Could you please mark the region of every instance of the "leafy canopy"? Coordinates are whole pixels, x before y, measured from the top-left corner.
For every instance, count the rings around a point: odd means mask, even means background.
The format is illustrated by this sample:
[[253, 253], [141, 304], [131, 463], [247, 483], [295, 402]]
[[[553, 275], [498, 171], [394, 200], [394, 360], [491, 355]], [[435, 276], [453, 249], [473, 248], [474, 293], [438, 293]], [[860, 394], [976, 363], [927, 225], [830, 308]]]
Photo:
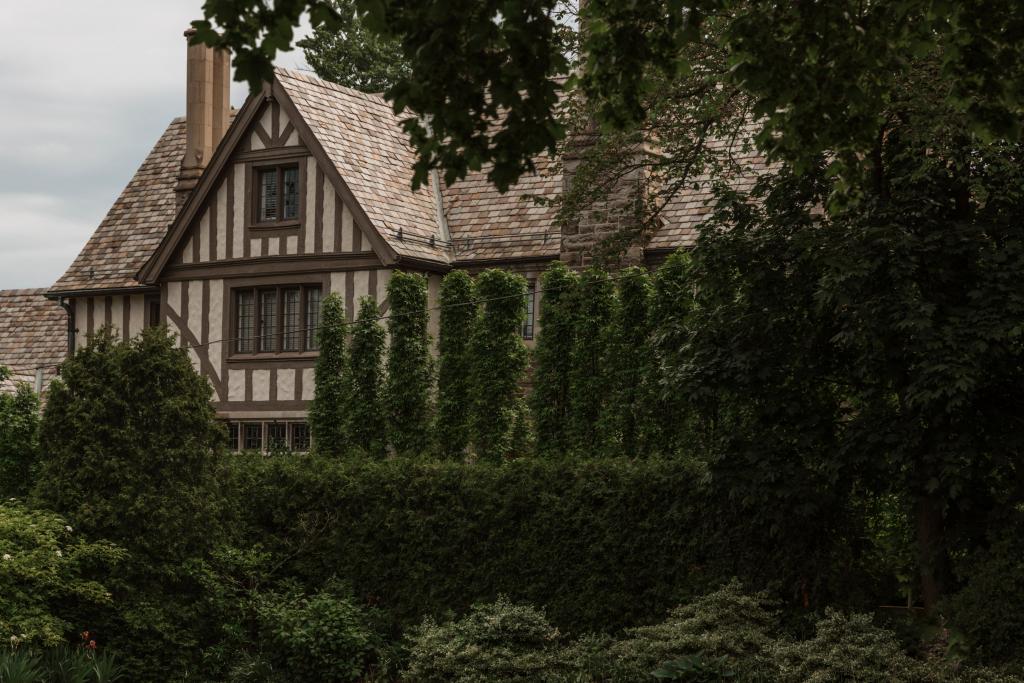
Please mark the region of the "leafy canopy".
[[[760, 146], [803, 170], [823, 151], [830, 150], [839, 169], [861, 168], [859, 153], [871, 148], [906, 65], [926, 55], [937, 55], [944, 80], [939, 96], [968, 119], [972, 130], [986, 138], [1019, 136], [1024, 80], [1024, 20], [1013, 0], [893, 0], [884, 2], [845, 0], [823, 3], [780, 3], [767, 0], [589, 0], [578, 20], [584, 27], [579, 46], [579, 69], [562, 85], [557, 79], [573, 72], [574, 22], [569, 7], [559, 0], [524, 2], [502, 0], [355, 0], [354, 7], [365, 28], [384, 39], [397, 40], [409, 68], [386, 93], [396, 110], [414, 112], [404, 126], [418, 154], [414, 184], [423, 184], [430, 168], [443, 168], [449, 181], [491, 162], [488, 178], [502, 191], [533, 166], [532, 159], [541, 152], [553, 153], [564, 132], [555, 109], [562, 88], [580, 88], [595, 106], [596, 120], [621, 129], [645, 120], [644, 98], [657, 87], [658, 78], [682, 76], [703, 69], [703, 61], [688, 48], [703, 41], [707, 27], [719, 21], [717, 40], [729, 58], [722, 82], [752, 96]], [[289, 49], [300, 21], [306, 13], [314, 30], [343, 31], [352, 23], [332, 0], [291, 0], [269, 4], [258, 0], [206, 0], [194, 40], [231, 48], [235, 55], [236, 77], [255, 88], [270, 75], [276, 52]]]

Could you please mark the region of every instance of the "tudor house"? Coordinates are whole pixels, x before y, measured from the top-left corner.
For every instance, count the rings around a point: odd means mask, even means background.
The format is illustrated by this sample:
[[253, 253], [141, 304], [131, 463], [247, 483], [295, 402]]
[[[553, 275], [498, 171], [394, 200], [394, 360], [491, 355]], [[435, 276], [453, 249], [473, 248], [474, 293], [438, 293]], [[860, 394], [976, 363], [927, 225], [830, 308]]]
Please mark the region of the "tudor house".
[[[276, 70], [273, 79], [235, 111], [228, 106], [229, 62], [227, 55], [201, 45], [187, 46], [186, 118], [173, 119], [73, 263], [45, 295], [66, 309], [69, 352], [105, 325], [127, 339], [146, 326], [164, 323], [179, 337], [196, 367], [211, 382], [217, 414], [228, 423], [238, 448], [264, 448], [278, 442], [300, 450], [308, 446], [307, 408], [313, 396], [319, 302], [330, 292], [340, 293], [351, 320], [361, 296], [372, 296], [387, 310], [386, 286], [395, 268], [425, 274], [433, 306], [443, 274], [454, 268], [505, 267], [525, 274], [531, 288], [523, 337], [533, 339], [538, 311], [533, 290], [538, 275], [555, 259], [582, 266], [601, 226], [581, 225], [563, 235], [549, 206], [525, 199], [523, 195], [555, 196], [569, 179], [542, 158], [536, 172], [502, 195], [492, 188], [481, 171], [447, 188], [434, 175], [429, 186], [411, 192], [412, 151], [389, 104], [384, 99], [329, 83], [304, 72]], [[695, 227], [707, 210], [703, 196], [689, 195], [665, 211], [666, 223], [641, 250], [640, 259], [655, 262], [677, 247], [692, 242]], [[436, 335], [437, 316], [432, 317], [431, 332]]]

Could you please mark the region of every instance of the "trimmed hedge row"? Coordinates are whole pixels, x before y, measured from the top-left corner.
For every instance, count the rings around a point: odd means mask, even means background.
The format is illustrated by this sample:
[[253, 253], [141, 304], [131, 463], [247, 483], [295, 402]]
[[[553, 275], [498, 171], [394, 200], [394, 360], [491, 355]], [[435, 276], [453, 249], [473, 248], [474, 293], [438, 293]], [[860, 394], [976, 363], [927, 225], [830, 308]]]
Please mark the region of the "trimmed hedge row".
[[[316, 588], [334, 577], [349, 583], [358, 597], [383, 609], [397, 629], [419, 623], [425, 615], [444, 616], [450, 609], [462, 614], [473, 603], [495, 600], [499, 595], [544, 607], [555, 626], [572, 632], [603, 631], [662, 619], [667, 606], [705, 592], [738, 575], [753, 588], [768, 587], [789, 603], [801, 604], [807, 597], [860, 607], [856, 596], [878, 592], [849, 551], [844, 532], [821, 528], [809, 543], [805, 528], [789, 536], [764, 528], [755, 513], [714, 497], [691, 465], [677, 461], [612, 459], [560, 460], [525, 459], [501, 464], [398, 460], [379, 462], [336, 460], [313, 456], [238, 456], [224, 460], [223, 477], [241, 544], [260, 544], [283, 562], [278, 573]], [[818, 567], [842, 567], [842, 575], [817, 574]]]

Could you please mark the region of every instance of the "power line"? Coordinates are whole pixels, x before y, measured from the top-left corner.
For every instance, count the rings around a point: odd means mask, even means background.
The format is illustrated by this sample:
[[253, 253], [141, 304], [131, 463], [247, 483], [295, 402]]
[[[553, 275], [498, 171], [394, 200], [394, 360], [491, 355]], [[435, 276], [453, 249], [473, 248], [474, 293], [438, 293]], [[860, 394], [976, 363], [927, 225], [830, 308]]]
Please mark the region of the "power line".
[[[491, 302], [530, 296], [530, 292], [479, 299], [473, 299], [469, 302], [458, 304], [440, 305], [426, 308], [427, 312], [439, 311], [449, 308], [456, 308], [468, 306], [474, 307]], [[362, 321], [379, 322], [403, 315], [412, 315], [412, 313], [406, 314], [399, 314], [387, 313], [375, 317], [365, 318], [340, 323], [341, 328], [355, 325]], [[208, 341], [200, 344], [182, 346], [187, 349], [196, 349], [223, 343], [237, 342], [246, 338], [235, 337]], [[626, 278], [649, 273], [644, 272], [625, 272], [607, 276], [608, 281], [615, 282]], [[548, 292], [562, 291], [568, 287], [544, 288], [535, 288], [533, 295], [542, 294]], [[313, 327], [296, 328], [295, 334], [304, 334], [314, 330], [318, 331], [322, 326], [318, 325]], [[662, 268], [668, 267], [667, 263]], [[251, 338], [256, 339], [259, 335]]]
[[[468, 306], [476, 307], [482, 304], [514, 298], [524, 298], [531, 295], [530, 291], [526, 293], [485, 298], [475, 298], [466, 303], [442, 305], [427, 308], [427, 313], [443, 310], [447, 308], [456, 308]], [[404, 315], [412, 315], [412, 313], [404, 314], [387, 313], [378, 316], [343, 322], [339, 325], [343, 328], [366, 321], [371, 322], [380, 322]], [[198, 344], [183, 344], [181, 348], [188, 349], [198, 349], [219, 344], [237, 342], [246, 338], [234, 337], [214, 340]], [[631, 277], [650, 274], [647, 270], [638, 272], [625, 272], [609, 275], [607, 281], [614, 282]], [[563, 287], [535, 288], [532, 294], [535, 295], [564, 290], [576, 284]], [[297, 335], [313, 331], [319, 331], [322, 326], [318, 325], [313, 327], [296, 328], [293, 333]], [[58, 368], [60, 363], [42, 365], [34, 368], [33, 372], [37, 369]], [[660, 271], [668, 268], [670, 264], [662, 264]], [[256, 335], [251, 339], [256, 340], [260, 335]]]

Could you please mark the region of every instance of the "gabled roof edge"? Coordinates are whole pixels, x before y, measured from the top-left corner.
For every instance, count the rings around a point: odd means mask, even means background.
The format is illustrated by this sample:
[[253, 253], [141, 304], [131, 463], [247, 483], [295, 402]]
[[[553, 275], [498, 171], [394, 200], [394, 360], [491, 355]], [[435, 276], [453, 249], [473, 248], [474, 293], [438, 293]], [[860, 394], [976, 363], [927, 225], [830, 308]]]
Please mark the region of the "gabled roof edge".
[[289, 117], [302, 139], [307, 140], [307, 145], [318, 163], [344, 202], [350, 206], [355, 224], [361, 228], [384, 265], [392, 265], [398, 261], [398, 254], [376, 228], [328, 155], [285, 89], [275, 76], [271, 89], [273, 96]]
[[155, 283], [178, 243], [202, 206], [214, 183], [229, 160], [236, 146], [268, 96], [265, 90], [260, 93], [251, 93], [234, 118], [223, 139], [217, 147], [210, 162], [203, 171], [198, 183], [178, 212], [168, 231], [156, 249], [136, 275], [136, 279], [143, 285], [150, 285]]

